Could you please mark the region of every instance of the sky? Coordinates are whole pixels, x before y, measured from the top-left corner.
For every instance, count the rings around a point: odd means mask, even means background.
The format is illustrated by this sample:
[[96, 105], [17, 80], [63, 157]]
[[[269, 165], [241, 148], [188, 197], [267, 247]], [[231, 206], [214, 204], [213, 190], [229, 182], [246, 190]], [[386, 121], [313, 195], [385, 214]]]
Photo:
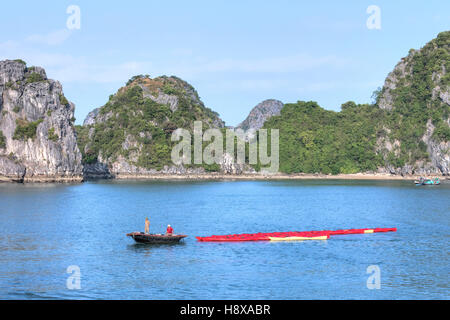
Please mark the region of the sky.
[[[163, 75], [175, 75], [185, 80], [195, 87], [206, 106], [218, 112], [227, 125], [233, 126], [243, 121], [253, 107], [265, 99], [278, 99], [285, 103], [314, 100], [326, 109], [339, 111], [342, 103], [352, 100], [358, 103], [371, 103], [373, 91], [382, 86], [387, 75], [411, 48], [418, 49], [443, 31], [450, 30], [450, 1], [357, 0], [337, 1], [262, 0], [220, 1], [137, 1], [53, 1], [49, 0], [31, 1], [14, 0], [2, 3], [0, 25], [0, 60], [21, 58], [31, 65], [45, 67], [48, 77], [62, 82], [65, 96], [76, 105], [76, 123], [81, 124], [89, 111], [105, 104], [109, 98], [135, 74], [148, 74], [152, 77]], [[66, 12], [70, 5], [78, 6], [80, 15], [74, 21], [74, 11]], [[372, 5], [379, 7], [379, 15], [367, 8]]]

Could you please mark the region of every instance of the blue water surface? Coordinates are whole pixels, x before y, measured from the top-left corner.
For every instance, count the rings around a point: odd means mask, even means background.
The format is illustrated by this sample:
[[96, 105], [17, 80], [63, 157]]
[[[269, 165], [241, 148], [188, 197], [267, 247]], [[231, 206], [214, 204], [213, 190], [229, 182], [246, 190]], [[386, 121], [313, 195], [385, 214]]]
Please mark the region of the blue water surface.
[[[79, 184], [0, 184], [0, 299], [449, 299], [450, 184], [417, 187], [410, 182], [390, 181], [370, 181], [306, 180], [302, 181], [217, 181], [183, 182], [102, 181]], [[398, 227], [398, 232], [360, 235], [335, 236], [326, 241], [215, 243], [196, 242], [195, 236], [218, 234], [358, 228], [369, 227]], [[144, 230], [144, 221], [147, 216], [151, 219], [151, 232], [160, 233], [171, 223], [175, 232], [189, 235], [181, 245], [137, 245], [125, 233]], [[68, 289], [68, 266], [79, 266], [81, 289]], [[370, 265], [380, 269], [380, 289], [369, 289], [367, 285], [375, 275], [366, 271]]]

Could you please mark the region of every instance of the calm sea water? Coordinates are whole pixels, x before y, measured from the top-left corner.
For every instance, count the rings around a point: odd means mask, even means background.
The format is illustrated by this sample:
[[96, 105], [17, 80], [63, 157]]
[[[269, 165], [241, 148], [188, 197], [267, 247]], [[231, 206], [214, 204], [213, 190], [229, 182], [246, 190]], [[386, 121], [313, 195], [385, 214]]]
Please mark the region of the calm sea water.
[[[324, 181], [134, 182], [102, 181], [74, 185], [46, 184], [0, 184], [0, 299], [7, 299], [449, 299], [450, 184], [426, 187], [417, 187], [408, 182], [358, 181]], [[194, 237], [217, 234], [352, 228], [397, 227], [397, 233], [337, 236], [325, 241], [274, 243], [267, 242], [247, 243], [200, 243]], [[152, 232], [161, 233], [169, 223], [177, 232], [189, 235], [183, 244], [152, 246], [135, 244], [125, 233], [143, 230], [145, 216], [150, 216]], [[81, 290], [69, 290], [65, 284], [68, 278], [67, 267], [77, 265], [81, 273]], [[381, 289], [367, 289], [367, 268], [372, 265], [379, 266]]]

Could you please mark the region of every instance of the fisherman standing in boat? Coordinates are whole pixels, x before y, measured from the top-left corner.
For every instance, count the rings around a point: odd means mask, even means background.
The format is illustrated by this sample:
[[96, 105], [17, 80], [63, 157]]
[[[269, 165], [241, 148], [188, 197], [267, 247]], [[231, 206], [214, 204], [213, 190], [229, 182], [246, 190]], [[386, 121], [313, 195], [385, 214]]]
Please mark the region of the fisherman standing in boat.
[[170, 235], [169, 236], [173, 235], [173, 229], [169, 224], [166, 231], [166, 235]]
[[149, 234], [150, 221], [149, 221], [148, 217], [146, 217], [145, 222], [145, 234]]

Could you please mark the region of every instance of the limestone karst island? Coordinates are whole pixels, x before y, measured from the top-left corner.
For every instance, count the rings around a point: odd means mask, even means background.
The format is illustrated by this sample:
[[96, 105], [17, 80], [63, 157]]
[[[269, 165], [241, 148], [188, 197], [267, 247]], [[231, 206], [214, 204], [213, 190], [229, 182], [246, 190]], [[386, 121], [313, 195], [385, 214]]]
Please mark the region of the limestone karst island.
[[280, 130], [279, 146], [279, 172], [274, 176], [264, 176], [259, 165], [239, 164], [225, 155], [220, 163], [193, 165], [175, 165], [171, 159], [171, 151], [175, 143], [170, 138], [176, 128], [193, 128], [194, 121], [202, 121], [204, 128], [225, 129], [225, 124], [217, 112], [205, 106], [196, 90], [187, 82], [175, 76], [162, 76], [154, 78], [144, 75], [136, 75], [130, 79], [101, 106], [92, 110], [81, 125], [75, 125], [74, 112], [75, 104], [67, 100], [60, 82], [48, 78], [43, 67], [28, 66], [22, 59], [0, 61], [0, 180], [17, 182], [80, 181], [93, 178], [240, 178], [248, 178], [343, 177], [350, 174], [363, 174], [365, 178], [375, 177], [388, 178], [404, 177], [413, 179], [423, 175], [449, 176], [450, 172], [450, 51], [450, 31], [440, 33], [421, 48], [413, 50], [403, 57], [387, 76], [383, 87], [375, 91], [373, 104], [357, 104], [351, 101], [342, 103], [340, 112], [326, 110], [313, 101], [282, 102], [271, 97], [255, 106], [237, 128], [252, 130], [276, 128]]

